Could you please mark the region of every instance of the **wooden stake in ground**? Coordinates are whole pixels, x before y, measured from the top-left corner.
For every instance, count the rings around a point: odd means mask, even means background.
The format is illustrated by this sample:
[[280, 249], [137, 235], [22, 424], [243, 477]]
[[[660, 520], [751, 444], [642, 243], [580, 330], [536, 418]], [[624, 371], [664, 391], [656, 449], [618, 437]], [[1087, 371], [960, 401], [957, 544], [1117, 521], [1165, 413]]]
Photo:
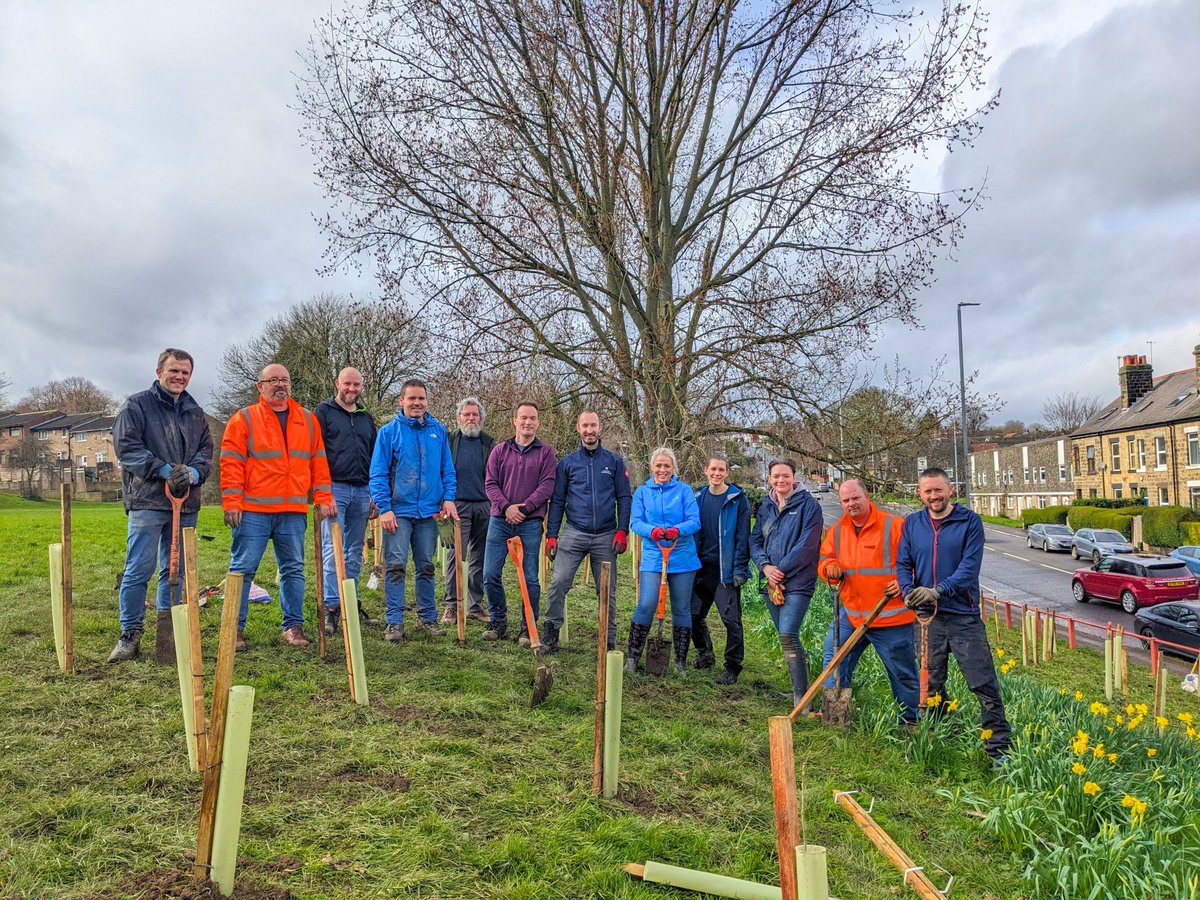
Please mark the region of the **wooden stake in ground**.
[[339, 589], [339, 595], [340, 613], [350, 696], [352, 700], [356, 700], [355, 687], [355, 679], [350, 639], [348, 629], [348, 615], [343, 584], [346, 579], [342, 534], [340, 523], [336, 521], [331, 521], [330, 526], [335, 568]]
[[[913, 861], [875, 821], [848, 792], [833, 791], [835, 802], [849, 813], [867, 837], [903, 874], [903, 882], [912, 887], [918, 895], [926, 900], [944, 900], [944, 893], [936, 887], [925, 874], [922, 867], [917, 867]], [[794, 896], [785, 892], [783, 896]]]
[[811, 683], [809, 688], [792, 710], [788, 717], [792, 721], [812, 702], [828, 677], [863, 637], [873, 621], [877, 618], [890, 597], [883, 595], [875, 606], [858, 627], [836, 652], [817, 678]]
[[457, 640], [460, 645], [464, 645], [466, 640], [465, 611], [467, 600], [461, 524], [461, 520], [453, 520], [453, 535], [455, 559], [455, 580], [457, 597], [456, 612]]
[[317, 612], [317, 625], [318, 651], [320, 659], [326, 659], [327, 645], [325, 631], [325, 620], [323, 550], [320, 523], [320, 508], [314, 504], [313, 509], [313, 531], [315, 586], [315, 592]]
[[781, 892], [783, 897], [790, 898], [797, 896], [797, 878], [795, 848], [799, 844], [798, 829], [798, 804], [797, 800], [792, 728], [792, 719], [787, 716], [769, 717], [768, 725], [770, 760], [774, 801]]
[[62, 484], [61, 490], [62, 586], [63, 608], [63, 643], [64, 659], [63, 668], [66, 674], [73, 674], [73, 577], [72, 554], [72, 489], [70, 484]]
[[222, 766], [222, 758], [230, 688], [232, 683], [238, 617], [245, 575], [229, 572], [226, 578], [214, 684], [211, 724], [209, 731], [208, 764], [204, 771], [196, 855], [192, 877], [203, 880], [208, 878], [212, 852], [215, 816]]
[[606, 698], [606, 668], [607, 654], [608, 604], [607, 600], [611, 576], [611, 563], [606, 561], [601, 565], [600, 584], [602, 599], [599, 605], [599, 627], [597, 643], [597, 673], [594, 730], [593, 791], [598, 796], [602, 794], [603, 776], [604, 718]]
[[192, 689], [194, 741], [198, 772], [204, 773], [207, 763], [207, 739], [206, 712], [200, 620], [197, 540], [195, 527], [182, 528], [182, 546], [184, 562], [184, 601], [186, 605], [187, 625], [187, 638]]

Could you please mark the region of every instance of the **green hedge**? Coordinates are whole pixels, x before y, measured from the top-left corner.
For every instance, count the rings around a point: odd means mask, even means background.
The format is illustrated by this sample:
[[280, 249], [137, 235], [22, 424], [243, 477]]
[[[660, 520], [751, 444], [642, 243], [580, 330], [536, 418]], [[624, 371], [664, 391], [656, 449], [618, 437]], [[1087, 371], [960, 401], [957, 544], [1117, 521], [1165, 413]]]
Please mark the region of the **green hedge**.
[[1121, 532], [1126, 538], [1130, 538], [1132, 533], [1132, 517], [1110, 509], [1104, 509], [1073, 504], [1070, 508], [1068, 516], [1068, 523], [1073, 530], [1077, 530], [1081, 528], [1108, 528]]
[[1063, 505], [1057, 506], [1049, 506], [1043, 509], [1027, 509], [1022, 511], [1021, 518], [1023, 523], [1026, 528], [1033, 524], [1041, 523], [1046, 524], [1066, 524], [1070, 507]]
[[1200, 517], [1192, 508], [1177, 506], [1159, 506], [1146, 508], [1143, 512], [1143, 542], [1150, 546], [1171, 548], [1184, 544], [1194, 543], [1188, 525], [1199, 524], [1196, 520]]
[[1185, 544], [1192, 545], [1200, 545], [1200, 522], [1185, 522], [1181, 524], [1181, 531], [1186, 537]]
[[1136, 515], [1138, 510], [1144, 508], [1144, 504], [1139, 500], [1099, 498], [1078, 498], [1073, 501], [1072, 506], [1114, 510], [1128, 510], [1127, 514]]

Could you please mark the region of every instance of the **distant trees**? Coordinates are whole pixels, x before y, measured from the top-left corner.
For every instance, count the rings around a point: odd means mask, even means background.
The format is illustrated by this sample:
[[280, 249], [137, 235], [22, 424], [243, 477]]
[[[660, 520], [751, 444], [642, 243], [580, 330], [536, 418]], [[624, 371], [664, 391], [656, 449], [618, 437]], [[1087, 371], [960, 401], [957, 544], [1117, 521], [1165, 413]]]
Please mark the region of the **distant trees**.
[[113, 395], [97, 386], [89, 379], [79, 376], [73, 376], [60, 380], [53, 380], [44, 385], [33, 387], [15, 406], [16, 411], [57, 410], [68, 414], [93, 413], [111, 414], [115, 411], [117, 403]]
[[292, 394], [299, 403], [311, 408], [333, 395], [333, 380], [341, 369], [350, 365], [361, 370], [365, 384], [359, 400], [378, 417], [390, 417], [395, 411], [399, 386], [408, 376], [431, 374], [432, 343], [401, 306], [359, 305], [344, 296], [324, 294], [293, 307], [267, 323], [260, 335], [245, 343], [227, 346], [218, 368], [219, 386], [213, 393], [212, 413], [223, 419], [258, 399], [255, 382], [262, 368], [273, 362], [287, 366], [292, 379]]
[[1085, 422], [1101, 410], [1105, 404], [1099, 397], [1088, 395], [1082, 395], [1076, 392], [1064, 392], [1047, 400], [1042, 410], [1042, 415], [1048, 429], [1055, 433], [1069, 433], [1077, 429]]
[[11, 385], [11, 381], [7, 376], [5, 372], [0, 372], [0, 410], [7, 408], [7, 390]]

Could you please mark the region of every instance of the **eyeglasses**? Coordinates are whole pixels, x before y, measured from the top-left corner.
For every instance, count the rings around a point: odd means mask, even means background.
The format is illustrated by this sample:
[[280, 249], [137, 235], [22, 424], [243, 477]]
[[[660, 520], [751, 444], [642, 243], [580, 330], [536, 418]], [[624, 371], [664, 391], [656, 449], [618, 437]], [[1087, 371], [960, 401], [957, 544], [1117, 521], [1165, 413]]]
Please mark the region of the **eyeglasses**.
[[281, 385], [290, 383], [290, 378], [286, 377], [274, 377], [260, 380], [258, 384]]

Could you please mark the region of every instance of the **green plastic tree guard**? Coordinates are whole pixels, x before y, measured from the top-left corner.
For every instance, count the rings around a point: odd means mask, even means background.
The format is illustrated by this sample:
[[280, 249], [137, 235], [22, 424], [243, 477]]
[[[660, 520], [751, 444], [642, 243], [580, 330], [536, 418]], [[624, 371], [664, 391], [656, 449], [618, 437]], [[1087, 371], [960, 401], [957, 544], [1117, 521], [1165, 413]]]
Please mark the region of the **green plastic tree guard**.
[[222, 896], [230, 896], [234, 889], [238, 841], [243, 804], [250, 732], [255, 692], [253, 686], [235, 685], [230, 688], [222, 757], [222, 763], [215, 817], [211, 875], [210, 879], [218, 888]]
[[604, 798], [611, 799], [616, 796], [618, 781], [620, 754], [620, 737], [624, 655], [621, 651], [614, 650], [607, 653], [606, 676], [602, 794]]
[[369, 705], [369, 699], [361, 638], [361, 632], [356, 585], [352, 579], [346, 579], [342, 582], [344, 601], [346, 608], [346, 631], [348, 636], [353, 667], [353, 673], [355, 688], [355, 699], [358, 705]]
[[186, 746], [188, 755], [189, 770], [198, 771], [194, 714], [194, 700], [192, 688], [192, 678], [187, 606], [183, 604], [177, 604], [172, 607], [172, 627], [175, 643], [177, 672], [179, 681]]
[[49, 563], [51, 594], [51, 615], [57, 661], [61, 670], [66, 671], [65, 650], [65, 630], [63, 580], [63, 545], [59, 543], [49, 544]]

